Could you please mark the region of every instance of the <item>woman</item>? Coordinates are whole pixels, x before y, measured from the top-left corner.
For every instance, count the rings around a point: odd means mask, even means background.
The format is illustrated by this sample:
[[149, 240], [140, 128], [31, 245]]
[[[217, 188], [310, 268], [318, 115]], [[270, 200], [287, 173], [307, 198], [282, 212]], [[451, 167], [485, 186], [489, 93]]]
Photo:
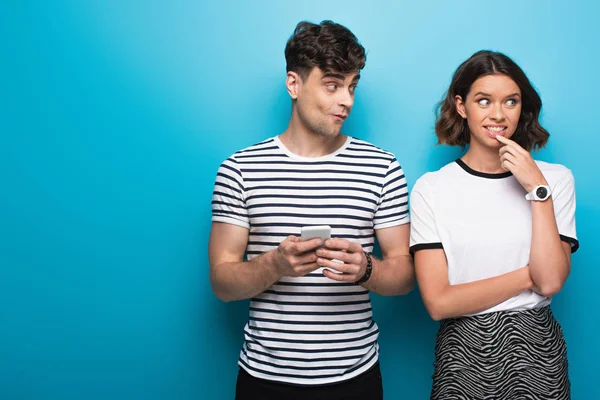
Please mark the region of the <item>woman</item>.
[[435, 130], [441, 144], [469, 146], [468, 151], [459, 159], [434, 172], [425, 174], [417, 181], [411, 194], [411, 251], [414, 256], [417, 279], [425, 306], [432, 318], [441, 322], [436, 341], [432, 399], [570, 399], [566, 348], [561, 328], [549, 308], [551, 297], [560, 291], [569, 274], [571, 253], [578, 249], [575, 226], [575, 196], [573, 175], [567, 167], [533, 160], [529, 152], [544, 146], [550, 136], [537, 120], [543, 103], [519, 66], [502, 53], [479, 51], [463, 63], [456, 71], [444, 100], [440, 104]]

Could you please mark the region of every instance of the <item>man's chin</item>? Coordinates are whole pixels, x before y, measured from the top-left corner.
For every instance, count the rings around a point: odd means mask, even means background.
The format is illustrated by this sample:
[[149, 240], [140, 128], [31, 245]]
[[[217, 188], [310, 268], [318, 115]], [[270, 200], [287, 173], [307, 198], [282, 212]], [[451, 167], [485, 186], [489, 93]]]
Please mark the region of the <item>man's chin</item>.
[[319, 136], [326, 138], [333, 138], [338, 136], [339, 134], [340, 136], [340, 130], [335, 130], [331, 131], [316, 131], [315, 133]]

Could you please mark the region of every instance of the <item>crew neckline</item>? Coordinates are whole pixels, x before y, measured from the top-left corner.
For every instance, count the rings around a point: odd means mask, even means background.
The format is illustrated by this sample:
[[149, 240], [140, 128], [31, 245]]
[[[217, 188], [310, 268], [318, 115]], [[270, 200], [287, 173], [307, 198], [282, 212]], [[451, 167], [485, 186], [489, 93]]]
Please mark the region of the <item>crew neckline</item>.
[[345, 141], [343, 145], [335, 151], [329, 154], [323, 156], [317, 157], [306, 157], [300, 156], [290, 151], [283, 143], [278, 136], [273, 138], [276, 145], [288, 156], [293, 159], [303, 161], [320, 161], [327, 160], [333, 158], [346, 149], [352, 140], [352, 136], [347, 136]]
[[512, 172], [509, 171], [501, 173], [488, 173], [477, 171], [468, 166], [463, 160], [459, 158], [455, 162], [464, 170], [468, 173], [475, 176], [488, 179], [501, 179], [509, 177], [513, 175]]

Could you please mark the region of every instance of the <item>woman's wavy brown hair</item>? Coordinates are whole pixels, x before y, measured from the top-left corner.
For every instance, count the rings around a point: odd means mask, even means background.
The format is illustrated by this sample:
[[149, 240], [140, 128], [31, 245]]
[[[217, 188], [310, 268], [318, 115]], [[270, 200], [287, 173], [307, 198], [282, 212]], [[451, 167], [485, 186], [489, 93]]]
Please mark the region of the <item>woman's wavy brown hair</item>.
[[515, 132], [511, 138], [527, 151], [544, 147], [548, 140], [550, 134], [540, 125], [539, 118], [542, 102], [540, 97], [523, 71], [512, 59], [502, 53], [489, 51], [479, 51], [460, 65], [454, 74], [449, 88], [443, 100], [438, 104], [437, 111], [435, 129], [439, 144], [444, 144], [452, 146], [458, 145], [463, 148], [470, 143], [470, 134], [467, 121], [460, 116], [456, 108], [456, 95], [460, 95], [464, 102], [474, 81], [483, 76], [501, 74], [508, 76], [518, 85], [521, 91], [522, 107], [519, 121]]

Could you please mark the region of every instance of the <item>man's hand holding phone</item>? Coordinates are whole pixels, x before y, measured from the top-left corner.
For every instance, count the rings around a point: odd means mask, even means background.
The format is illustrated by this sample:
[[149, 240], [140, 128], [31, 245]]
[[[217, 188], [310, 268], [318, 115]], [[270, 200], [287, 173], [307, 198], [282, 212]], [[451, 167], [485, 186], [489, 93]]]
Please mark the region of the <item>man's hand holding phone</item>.
[[[327, 240], [324, 247], [318, 249], [316, 253], [318, 257], [317, 262], [318, 265], [325, 268], [322, 274], [331, 279], [343, 282], [358, 282], [365, 274], [368, 261], [361, 244], [344, 239], [336, 238]], [[330, 271], [332, 269], [336, 269], [337, 273]]]
[[321, 267], [316, 262], [317, 258], [315, 250], [323, 245], [323, 240], [319, 238], [315, 238], [303, 241], [302, 239], [295, 236], [288, 236], [279, 246], [275, 253], [276, 258], [275, 263], [279, 276], [289, 276], [298, 277], [303, 276]]

